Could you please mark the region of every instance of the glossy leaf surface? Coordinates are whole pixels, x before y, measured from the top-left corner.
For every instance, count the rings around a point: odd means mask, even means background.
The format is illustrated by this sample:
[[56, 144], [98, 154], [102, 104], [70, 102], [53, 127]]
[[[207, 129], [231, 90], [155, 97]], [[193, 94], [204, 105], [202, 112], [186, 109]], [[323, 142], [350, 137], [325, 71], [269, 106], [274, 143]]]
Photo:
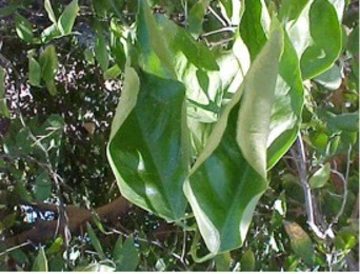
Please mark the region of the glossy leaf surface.
[[330, 176], [330, 165], [331, 164], [327, 163], [319, 169], [313, 174], [309, 180], [309, 184], [312, 189], [320, 188], [324, 186], [327, 182]]
[[33, 40], [33, 30], [31, 22], [24, 17], [18, 13], [15, 14], [15, 19], [16, 31], [19, 37], [22, 39], [27, 42], [32, 42]]
[[65, 35], [71, 33], [76, 17], [79, 11], [78, 0], [73, 0], [71, 3], [66, 6], [58, 21], [58, 27], [61, 33], [61, 34]]
[[272, 107], [278, 70], [278, 65], [283, 46], [283, 38], [280, 26], [274, 22], [274, 29], [269, 40], [258, 55], [239, 89], [225, 109], [214, 129], [203, 152], [199, 157], [193, 168], [184, 186], [184, 190], [193, 210], [202, 236], [210, 252], [214, 254], [236, 248], [242, 245], [255, 207], [259, 198], [267, 186], [266, 175], [266, 144], [268, 133], [271, 107]]
[[111, 138], [108, 148], [108, 157], [122, 193], [126, 198], [135, 204], [169, 220], [176, 220], [183, 216], [186, 205], [186, 200], [182, 192], [182, 185], [188, 170], [187, 141], [187, 129], [185, 125], [185, 111], [183, 105], [185, 97], [185, 90], [182, 84], [176, 81], [164, 79], [144, 72], [137, 73], [129, 67], [125, 74], [125, 84], [112, 126]]
[[[334, 4], [326, 0], [300, 1], [292, 0], [289, 4], [285, 6], [280, 12], [286, 25], [286, 29], [300, 59], [302, 75], [302, 79], [310, 79], [318, 75], [330, 67], [339, 55], [341, 48], [341, 29], [338, 14], [342, 13], [343, 4]], [[327, 26], [326, 28], [319, 26]]]

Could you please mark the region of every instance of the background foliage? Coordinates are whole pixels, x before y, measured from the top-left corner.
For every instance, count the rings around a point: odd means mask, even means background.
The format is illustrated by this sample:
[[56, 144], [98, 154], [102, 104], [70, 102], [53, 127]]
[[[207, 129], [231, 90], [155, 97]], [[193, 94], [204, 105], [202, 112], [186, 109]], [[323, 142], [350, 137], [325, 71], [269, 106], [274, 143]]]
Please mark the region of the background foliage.
[[[147, 2], [127, 0], [77, 1], [0, 1], [0, 154], [0, 234], [0, 270], [114, 270], [121, 271], [144, 270], [234, 270], [238, 271], [261, 270], [358, 270], [358, 199], [358, 89], [358, 1], [224, 1], [177, 1], [155, 0]], [[209, 246], [200, 223], [196, 221], [186, 201], [188, 199], [197, 219], [196, 204], [209, 204], [204, 214], [209, 218], [221, 235], [236, 235], [230, 230], [241, 222], [243, 208], [231, 208], [222, 227], [224, 212], [233, 205], [247, 206], [247, 179], [240, 182], [246, 187], [239, 187], [231, 179], [226, 187], [217, 190], [213, 181], [236, 177], [245, 165], [252, 173], [252, 182], [262, 182], [262, 188], [255, 194], [264, 192], [256, 207], [246, 237], [221, 242], [220, 254], [200, 263], [197, 257], [207, 254]], [[148, 158], [157, 159], [153, 165], [160, 166], [161, 195], [149, 201], [133, 189], [137, 173], [123, 173], [122, 168], [114, 177], [106, 153], [109, 139], [125, 156], [111, 165], [126, 166], [131, 172], [135, 159], [131, 152], [146, 144]], [[93, 214], [92, 221], [83, 225], [72, 236], [57, 235], [45, 243], [28, 242], [9, 245], [7, 240], [37, 224], [61, 218], [64, 204], [86, 209]], [[245, 151], [256, 138], [237, 136], [237, 116], [243, 131], [270, 118], [270, 138], [263, 164], [250, 160]], [[112, 201], [120, 195], [116, 181], [121, 176], [125, 181], [120, 187], [123, 195], [149, 212], [134, 206], [114, 221], [96, 216], [95, 209]], [[309, 182], [316, 226], [309, 222], [308, 202], [303, 187], [303, 179]], [[183, 123], [187, 121], [191, 134], [191, 150], [186, 151]], [[177, 157], [177, 151], [184, 153], [181, 161], [161, 161], [153, 155], [168, 153], [168, 158]], [[150, 137], [157, 125], [167, 125], [167, 135]], [[190, 164], [192, 168], [184, 196], [179, 195]], [[38, 210], [43, 203], [58, 205], [57, 210]], [[274, 94], [263, 95], [263, 86], [275, 86]], [[266, 100], [273, 100], [271, 115], [266, 112]], [[233, 138], [237, 140], [241, 149], [234, 150]], [[218, 143], [209, 150], [206, 145], [207, 141]], [[145, 174], [140, 174], [143, 181], [153, 181]], [[178, 220], [175, 225], [157, 216], [170, 220]], [[294, 144], [299, 128], [301, 137]], [[239, 188], [238, 196], [233, 192], [235, 186]], [[224, 136], [221, 141], [209, 135], [215, 136]], [[154, 91], [149, 97], [146, 93], [147, 89]], [[256, 92], [246, 94], [246, 88]], [[207, 157], [199, 157], [204, 150]], [[284, 81], [276, 80], [279, 74]], [[235, 171], [233, 163], [239, 164]], [[186, 97], [186, 112], [183, 102]], [[242, 81], [247, 84], [239, 88]]]

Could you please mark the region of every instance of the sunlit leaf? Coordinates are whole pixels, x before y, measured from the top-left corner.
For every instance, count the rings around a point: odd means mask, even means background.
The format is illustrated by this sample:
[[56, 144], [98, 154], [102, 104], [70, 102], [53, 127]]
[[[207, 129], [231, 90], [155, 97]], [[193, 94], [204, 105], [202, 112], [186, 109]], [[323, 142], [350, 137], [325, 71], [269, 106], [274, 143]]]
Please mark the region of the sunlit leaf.
[[313, 174], [309, 180], [309, 184], [312, 189], [320, 188], [324, 186], [327, 182], [330, 176], [330, 165], [331, 164], [327, 163], [319, 169]]
[[39, 59], [39, 63], [41, 67], [42, 78], [43, 78], [45, 82], [51, 81], [55, 79], [54, 78], [57, 72], [58, 68], [58, 60], [56, 52], [54, 45], [50, 45], [45, 48], [45, 49], [41, 54]]
[[282, 31], [275, 18], [271, 36], [253, 63], [241, 87], [224, 110], [211, 135], [204, 150], [193, 167], [189, 177], [184, 186], [184, 190], [192, 208], [202, 236], [209, 250], [213, 254], [233, 249], [242, 245], [248, 229], [252, 215], [259, 198], [267, 186], [266, 175], [266, 145], [270, 119], [270, 113], [273, 102], [279, 59], [282, 51], [283, 43]]
[[75, 20], [79, 11], [78, 0], [73, 0], [71, 3], [66, 6], [58, 21], [58, 27], [61, 33], [61, 34], [65, 35], [71, 33]]
[[50, 0], [45, 0], [44, 3], [44, 7], [47, 13], [49, 18], [52, 23], [57, 24], [57, 19], [54, 13]]
[[108, 147], [108, 157], [122, 194], [129, 200], [135, 204], [169, 220], [177, 220], [183, 216], [187, 204], [181, 188], [189, 166], [187, 131], [185, 124], [185, 111], [184, 106], [185, 90], [182, 84], [176, 81], [160, 78], [144, 72], [137, 73], [129, 67], [125, 71], [125, 81], [121, 99], [113, 121], [110, 140]]
[[30, 58], [29, 61], [29, 80], [30, 84], [34, 86], [38, 86], [40, 85], [41, 75], [41, 69], [40, 65], [34, 58]]

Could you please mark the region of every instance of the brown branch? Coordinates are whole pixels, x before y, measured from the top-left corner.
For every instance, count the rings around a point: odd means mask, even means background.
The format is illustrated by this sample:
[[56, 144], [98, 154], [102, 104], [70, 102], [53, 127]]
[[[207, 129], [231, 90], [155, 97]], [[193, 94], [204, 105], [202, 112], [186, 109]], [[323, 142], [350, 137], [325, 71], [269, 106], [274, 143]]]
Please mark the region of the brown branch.
[[[37, 221], [32, 228], [2, 241], [8, 246], [12, 246], [21, 244], [29, 241], [36, 244], [45, 242], [54, 238], [58, 231], [64, 238], [67, 227], [72, 234], [79, 234], [83, 226], [88, 222], [92, 220], [92, 211], [84, 208], [78, 208], [74, 206], [65, 206], [65, 214], [68, 219], [66, 227], [64, 221], [55, 220], [49, 221]], [[124, 198], [121, 196], [111, 202], [105, 205], [95, 209], [95, 213], [98, 214], [100, 219], [114, 223], [118, 222], [118, 218], [124, 216], [129, 211], [131, 204]], [[40, 204], [30, 204], [41, 211], [51, 211], [58, 212], [59, 206], [51, 204], [38, 203]]]

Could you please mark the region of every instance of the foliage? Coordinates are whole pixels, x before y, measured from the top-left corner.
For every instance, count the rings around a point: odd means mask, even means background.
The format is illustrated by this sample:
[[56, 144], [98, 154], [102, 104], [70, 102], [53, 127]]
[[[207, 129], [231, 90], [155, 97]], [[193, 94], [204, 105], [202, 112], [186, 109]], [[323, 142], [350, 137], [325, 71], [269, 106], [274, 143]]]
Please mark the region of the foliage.
[[[0, 136], [2, 143], [0, 150], [0, 232], [3, 239], [0, 243], [0, 270], [75, 271], [194, 270], [243, 271], [356, 270], [358, 260], [358, 140], [359, 124], [358, 97], [358, 17], [358, 1], [307, 0], [303, 1], [255, 0], [202, 0], [164, 1], [160, 0], [0, 1]], [[46, 240], [14, 241], [35, 226], [50, 229], [49, 222], [58, 219], [58, 224]], [[124, 204], [115, 202], [120, 194], [135, 206], [126, 208], [126, 216], [116, 211]]]

